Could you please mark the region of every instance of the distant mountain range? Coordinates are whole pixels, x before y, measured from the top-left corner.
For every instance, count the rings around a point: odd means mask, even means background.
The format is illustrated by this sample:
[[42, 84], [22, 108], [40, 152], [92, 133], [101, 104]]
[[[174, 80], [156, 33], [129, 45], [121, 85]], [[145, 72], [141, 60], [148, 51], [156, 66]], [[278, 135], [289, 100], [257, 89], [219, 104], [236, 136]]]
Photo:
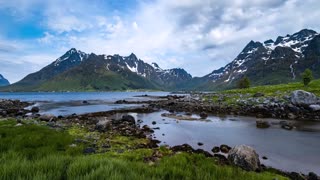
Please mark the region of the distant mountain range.
[[0, 86], [6, 86], [10, 84], [8, 80], [6, 79], [0, 74]]
[[304, 29], [292, 35], [287, 35], [284, 37], [280, 36], [274, 41], [270, 39], [262, 43], [258, 42], [250, 41], [236, 58], [231, 62], [225, 66], [201, 78], [200, 78], [198, 86], [209, 90], [230, 88], [234, 88], [241, 77], [247, 76], [251, 81], [253, 85], [261, 85], [285, 83], [297, 81], [301, 79], [301, 74], [306, 68], [310, 68], [313, 72], [316, 78], [320, 78], [320, 35], [312, 30]]
[[191, 80], [192, 76], [183, 69], [176, 68], [172, 69], [162, 69], [155, 63], [149, 64], [139, 59], [133, 54], [124, 57], [119, 55], [105, 55], [87, 54], [74, 48], [72, 48], [59, 58], [39, 71], [28, 75], [20, 81], [4, 88], [2, 90], [11, 91], [91, 91], [109, 91], [116, 90], [139, 89], [172, 90], [181, 88], [183, 84]]
[[251, 81], [253, 85], [277, 84], [298, 81], [302, 78], [300, 75], [306, 68], [310, 68], [313, 72], [316, 78], [320, 78], [320, 35], [316, 32], [312, 30], [304, 29], [292, 35], [280, 36], [275, 40], [268, 40], [264, 42], [258, 42], [250, 41], [235, 59], [225, 66], [203, 77], [193, 77], [183, 69], [178, 68], [170, 69], [162, 69], [155, 63], [149, 64], [137, 58], [133, 53], [128, 56], [112, 55], [104, 55], [88, 54], [73, 48], [68, 51], [62, 56], [50, 64], [39, 71], [28, 75], [20, 81], [11, 85], [0, 88], [1, 91], [106, 91], [136, 89], [173, 90], [214, 90], [234, 88], [241, 77], [247, 76]]

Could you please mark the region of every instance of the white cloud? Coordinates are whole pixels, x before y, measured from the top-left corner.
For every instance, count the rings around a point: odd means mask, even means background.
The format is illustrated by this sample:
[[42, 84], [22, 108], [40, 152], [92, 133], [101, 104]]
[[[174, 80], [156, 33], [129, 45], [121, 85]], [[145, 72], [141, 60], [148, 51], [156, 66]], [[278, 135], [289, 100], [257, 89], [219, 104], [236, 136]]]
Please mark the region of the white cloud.
[[[37, 40], [41, 45], [33, 43], [34, 49], [39, 49], [39, 46], [46, 50], [54, 49], [48, 52], [50, 60], [41, 57], [46, 53], [34, 51], [28, 53], [40, 57], [27, 57], [30, 59], [34, 58], [34, 64], [53, 61], [72, 46], [88, 53], [93, 52], [100, 54], [116, 54], [127, 55], [133, 52], [140, 58], [150, 63], [155, 61], [164, 68], [172, 68], [177, 66], [185, 68], [193, 75], [202, 76], [230, 62], [250, 40], [256, 40], [263, 41], [271, 38], [275, 39], [279, 35], [291, 34], [305, 28], [312, 28], [319, 31], [320, 26], [316, 19], [320, 19], [320, 0], [307, 0], [303, 1], [293, 0], [227, 0], [223, 1], [213, 0], [184, 0], [176, 1], [168, 0], [142, 1], [130, 11], [125, 12], [121, 9], [105, 12], [103, 7], [94, 4], [100, 1], [93, 1], [89, 4], [84, 1], [64, 1], [60, 0], [52, 1], [31, 0], [29, 4], [27, 0], [12, 0], [21, 3], [22, 7], [14, 7], [12, 1], [4, 3], [0, 0], [0, 5], [12, 8], [25, 9], [29, 9], [40, 4], [43, 9], [43, 19], [42, 24], [46, 27], [43, 37]], [[0, 50], [5, 48], [0, 44]], [[18, 61], [27, 62], [19, 58]]]
[[55, 36], [49, 33], [50, 32], [45, 32], [43, 37], [38, 39], [39, 42], [41, 43], [48, 44], [52, 43], [55, 39]]

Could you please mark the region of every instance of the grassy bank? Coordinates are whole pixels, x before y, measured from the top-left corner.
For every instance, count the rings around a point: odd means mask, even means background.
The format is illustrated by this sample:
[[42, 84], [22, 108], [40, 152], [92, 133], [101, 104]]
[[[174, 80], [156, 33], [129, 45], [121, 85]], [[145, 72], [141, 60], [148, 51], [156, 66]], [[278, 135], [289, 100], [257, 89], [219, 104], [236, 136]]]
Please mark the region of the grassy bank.
[[[102, 139], [96, 139], [98, 145], [104, 137], [103, 133], [89, 132], [77, 127], [73, 127], [66, 130], [51, 129], [44, 125], [31, 123], [17, 126], [15, 120], [0, 120], [0, 179], [269, 179], [286, 179], [282, 177], [268, 172], [261, 173], [247, 172], [235, 167], [217, 165], [217, 163], [211, 158], [207, 158], [203, 155], [182, 153], [173, 155], [168, 149], [163, 147], [156, 149], [135, 149], [127, 148], [136, 141], [142, 141], [131, 139], [128, 137], [114, 136], [114, 138], [109, 140], [111, 143], [109, 150], [95, 154], [83, 155], [83, 149], [88, 145], [85, 143], [79, 143], [75, 144], [75, 139], [87, 136], [94, 136]], [[160, 152], [164, 156], [154, 163], [149, 161], [144, 160], [149, 157], [156, 151]], [[118, 150], [123, 148], [123, 152]]]
[[320, 96], [320, 79], [319, 79], [311, 82], [308, 86], [304, 86], [302, 82], [290, 83], [287, 84], [271, 85], [260, 86], [243, 89], [238, 89], [222, 91], [221, 93], [229, 94], [238, 93], [244, 94], [248, 93], [250, 94], [254, 94], [258, 92], [263, 93], [266, 95], [272, 96], [274, 95], [276, 96], [280, 94], [287, 94], [295, 90], [303, 90], [308, 91], [314, 93], [319, 96]]
[[[242, 89], [236, 89], [220, 91], [216, 93], [206, 95], [202, 98], [206, 101], [210, 101], [216, 103], [223, 103], [220, 105], [228, 105], [233, 106], [235, 107], [239, 105], [238, 102], [239, 100], [243, 100], [252, 98], [254, 94], [259, 93], [263, 93], [263, 98], [273, 98], [275, 97], [281, 100], [285, 100], [282, 98], [285, 96], [289, 96], [293, 90], [303, 90], [314, 93], [318, 96], [320, 96], [320, 79], [311, 82], [308, 86], [304, 86], [302, 82], [274, 85], [269, 85], [259, 86]], [[223, 97], [222, 99], [220, 98]]]

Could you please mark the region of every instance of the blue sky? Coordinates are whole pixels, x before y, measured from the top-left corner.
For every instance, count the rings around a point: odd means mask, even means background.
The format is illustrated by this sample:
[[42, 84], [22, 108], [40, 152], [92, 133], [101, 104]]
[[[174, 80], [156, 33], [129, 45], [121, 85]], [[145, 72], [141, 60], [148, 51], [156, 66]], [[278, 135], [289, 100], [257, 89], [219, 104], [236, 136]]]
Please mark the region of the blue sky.
[[309, 28], [319, 32], [320, 6], [320, 0], [227, 0], [223, 1], [213, 0], [129, 0], [125, 1], [113, 0], [19, 0], [0, 0], [0, 72], [11, 82], [16, 82], [28, 74], [36, 71], [53, 61], [73, 47], [88, 53], [105, 54], [118, 54], [126, 56], [133, 52], [141, 59], [149, 63], [156, 62], [163, 68], [182, 67], [195, 76], [203, 76], [233, 60], [242, 49], [250, 40], [263, 41], [270, 38], [275, 39], [279, 35], [292, 34], [304, 28]]

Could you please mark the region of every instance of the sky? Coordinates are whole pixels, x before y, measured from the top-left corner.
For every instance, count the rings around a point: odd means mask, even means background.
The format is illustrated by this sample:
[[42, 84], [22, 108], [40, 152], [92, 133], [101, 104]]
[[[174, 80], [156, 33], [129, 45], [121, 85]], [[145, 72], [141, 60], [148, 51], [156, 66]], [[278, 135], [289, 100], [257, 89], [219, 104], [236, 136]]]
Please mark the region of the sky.
[[87, 53], [105, 54], [109, 55], [118, 54], [126, 56], [133, 52], [141, 59], [148, 63], [155, 62], [164, 69], [177, 67], [183, 68], [193, 76], [203, 76], [225, 65], [233, 60], [250, 40], [263, 42], [268, 39], [275, 39], [280, 35], [292, 34], [306, 28], [320, 32], [320, 0], [314, 0], [188, 0], [94, 0], [0, 0], [0, 73], [12, 83], [18, 81], [28, 74], [39, 70], [61, 56], [72, 47]]

